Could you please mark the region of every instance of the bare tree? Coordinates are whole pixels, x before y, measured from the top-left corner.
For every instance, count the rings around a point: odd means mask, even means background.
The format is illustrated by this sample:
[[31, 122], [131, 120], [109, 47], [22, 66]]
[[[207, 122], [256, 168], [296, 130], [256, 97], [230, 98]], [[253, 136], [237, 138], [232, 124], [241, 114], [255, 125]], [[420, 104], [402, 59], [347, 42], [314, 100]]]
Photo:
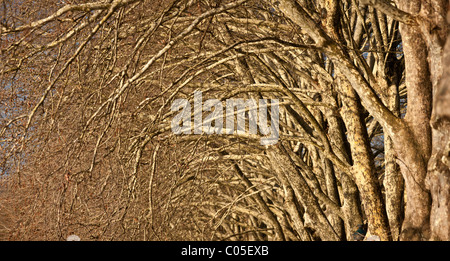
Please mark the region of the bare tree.
[[[384, 240], [448, 240], [450, 236], [448, 217], [449, 199], [449, 131], [448, 52], [448, 1], [326, 0], [289, 0], [267, 1], [237, 0], [192, 0], [31, 1], [4, 0], [0, 8], [0, 81], [0, 168], [2, 172], [0, 206], [4, 211], [0, 219], [0, 237], [11, 240], [65, 239], [73, 233], [85, 240], [359, 240], [372, 235]], [[263, 133], [235, 132], [228, 134], [173, 134], [170, 124], [177, 112], [170, 109], [174, 101], [182, 98], [193, 104], [195, 91], [201, 91], [203, 100], [216, 99], [225, 107], [227, 99], [275, 99], [279, 101], [279, 141], [274, 145], [261, 145], [260, 140]], [[215, 112], [204, 112], [204, 119]], [[243, 116], [250, 122], [250, 111]]]

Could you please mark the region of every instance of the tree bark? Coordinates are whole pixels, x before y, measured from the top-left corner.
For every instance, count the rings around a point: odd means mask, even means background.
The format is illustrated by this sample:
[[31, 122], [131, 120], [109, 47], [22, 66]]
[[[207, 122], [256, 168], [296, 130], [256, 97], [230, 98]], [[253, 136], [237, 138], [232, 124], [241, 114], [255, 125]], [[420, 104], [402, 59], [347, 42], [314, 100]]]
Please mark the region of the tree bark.
[[[432, 200], [430, 219], [431, 233], [431, 240], [441, 240], [446, 241], [450, 240], [450, 36], [448, 36], [443, 55], [443, 65], [444, 71], [438, 87], [433, 98], [433, 109], [431, 121], [432, 131], [432, 155], [428, 163], [428, 172], [426, 180], [427, 189], [430, 189]], [[450, 12], [447, 16], [448, 21], [450, 24]]]
[[416, 25], [400, 24], [400, 31], [402, 38], [405, 61], [405, 75], [408, 98], [407, 112], [405, 118], [406, 130], [398, 133], [393, 140], [398, 156], [402, 174], [405, 180], [406, 205], [405, 210], [405, 219], [403, 223], [401, 236], [401, 240], [426, 240], [430, 238], [430, 214], [431, 199], [430, 190], [426, 188], [425, 180], [432, 150], [432, 135], [432, 130], [430, 125], [432, 105], [433, 105], [432, 94], [436, 89], [442, 73], [442, 58], [443, 36], [447, 31], [447, 25], [442, 22], [443, 11], [448, 9], [448, 4], [444, 1], [409, 1], [399, 0], [397, 2], [400, 9], [418, 17]]
[[377, 177], [375, 175], [373, 158], [371, 155], [370, 146], [365, 124], [361, 117], [361, 113], [362, 107], [358, 101], [357, 93], [353, 89], [344, 79], [340, 85], [343, 95], [343, 106], [342, 110], [343, 118], [347, 128], [347, 134], [350, 145], [353, 164], [352, 169], [352, 175], [361, 194], [362, 201], [368, 221], [368, 225], [369, 233], [380, 237], [384, 241], [390, 240], [390, 235], [384, 203], [383, 203]]
[[431, 95], [432, 89], [429, 69], [428, 64], [427, 46], [418, 28], [411, 26], [401, 25], [400, 30], [402, 35], [405, 60], [406, 84], [408, 95], [408, 103], [407, 110], [404, 121], [405, 126], [401, 131], [394, 134], [393, 139], [395, 148], [397, 153], [402, 174], [405, 181], [406, 204], [405, 211], [405, 218], [402, 228], [402, 240], [423, 240], [429, 237], [429, 215], [430, 197], [429, 192], [425, 187], [426, 166], [431, 153], [431, 130], [429, 123], [431, 112]]
[[[350, 173], [343, 173], [339, 169], [335, 169], [334, 174], [341, 183], [341, 190], [339, 195], [334, 197], [340, 200], [341, 208], [344, 216], [343, 220], [345, 224], [346, 232], [345, 230], [346, 240], [353, 240], [352, 235], [358, 226], [363, 223], [363, 219], [361, 213], [359, 194], [357, 187], [353, 180], [349, 177]], [[338, 118], [335, 114], [328, 110], [325, 115], [328, 123], [328, 136], [330, 137], [330, 141], [338, 157], [344, 162], [351, 164], [351, 153], [346, 143], [345, 142], [344, 123], [341, 118]], [[325, 83], [321, 82], [321, 86], [325, 93], [322, 98], [326, 102], [331, 104], [336, 107], [338, 107], [335, 96], [333, 98], [333, 93]]]
[[296, 196], [305, 208], [305, 215], [307, 215], [306, 219], [313, 224], [307, 224], [318, 233], [323, 240], [330, 241], [335, 241], [339, 240], [339, 237], [327, 219], [311, 189], [297, 168], [283, 145], [279, 141], [279, 143], [270, 147], [270, 150], [267, 150], [272, 167], [277, 176], [282, 180], [288, 180]]

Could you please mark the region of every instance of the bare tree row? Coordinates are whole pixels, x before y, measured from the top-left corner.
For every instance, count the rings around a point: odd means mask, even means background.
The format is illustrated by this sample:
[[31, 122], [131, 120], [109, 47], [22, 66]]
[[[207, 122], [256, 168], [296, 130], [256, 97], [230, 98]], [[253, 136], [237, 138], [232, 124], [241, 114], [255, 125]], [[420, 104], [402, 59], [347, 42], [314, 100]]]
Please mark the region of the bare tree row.
[[[3, 0], [0, 9], [0, 178], [0, 238], [11, 240], [62, 240], [74, 233], [87, 240], [358, 240], [373, 234], [383, 240], [446, 240], [450, 239], [449, 208], [450, 112], [448, 18], [448, 1], [364, 0], [289, 0], [267, 1], [239, 0], [189, 0], [27, 1]], [[225, 105], [227, 99], [277, 99], [279, 108], [279, 141], [274, 145], [260, 145], [261, 133], [175, 135], [170, 128], [176, 112], [170, 109], [176, 98], [194, 102], [194, 91], [202, 91], [203, 100], [218, 99]], [[368, 234], [356, 234], [361, 225]]]

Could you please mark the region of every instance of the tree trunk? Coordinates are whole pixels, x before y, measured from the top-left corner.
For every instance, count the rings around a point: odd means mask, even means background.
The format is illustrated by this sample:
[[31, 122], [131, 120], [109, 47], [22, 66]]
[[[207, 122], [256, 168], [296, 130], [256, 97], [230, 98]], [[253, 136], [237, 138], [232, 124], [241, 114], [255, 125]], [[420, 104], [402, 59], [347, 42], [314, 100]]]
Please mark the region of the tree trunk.
[[339, 237], [325, 216], [313, 192], [297, 168], [283, 145], [279, 141], [279, 143], [270, 147], [270, 150], [267, 150], [268, 156], [270, 160], [272, 168], [280, 180], [285, 180], [289, 182], [296, 196], [305, 208], [305, 223], [311, 222], [310, 224], [306, 224], [316, 231], [316, 232], [323, 240], [330, 241], [335, 241], [339, 240]]
[[398, 164], [396, 162], [396, 158], [392, 140], [390, 137], [385, 137], [384, 150], [385, 148], [385, 176], [383, 182], [385, 190], [385, 198], [386, 210], [389, 222], [392, 240], [396, 241], [400, 239], [399, 238], [403, 217], [403, 210], [402, 203], [404, 182], [403, 181]]
[[352, 175], [361, 194], [362, 202], [368, 221], [368, 225], [369, 233], [379, 236], [384, 241], [390, 240], [387, 218], [384, 205], [382, 199], [377, 177], [375, 175], [373, 158], [371, 154], [369, 142], [365, 124], [361, 117], [362, 106], [358, 101], [358, 96], [352, 87], [344, 80], [340, 85], [342, 90], [343, 104], [342, 115], [347, 128], [347, 134], [350, 145], [353, 164], [352, 169]]
[[[359, 194], [357, 187], [353, 180], [349, 177], [350, 173], [343, 173], [337, 167], [335, 175], [341, 183], [341, 191], [340, 195], [335, 197], [340, 199], [341, 206], [344, 217], [346, 240], [352, 241], [353, 239], [352, 235], [359, 225], [363, 223], [363, 219], [361, 213]], [[344, 124], [341, 118], [338, 118], [335, 114], [328, 110], [325, 116], [328, 122], [328, 135], [333, 145], [333, 149], [336, 148], [336, 155], [343, 161], [351, 164], [350, 150], [345, 142]], [[334, 96], [329, 87], [323, 82], [321, 82], [321, 87], [325, 92], [322, 98], [326, 102], [336, 107], [339, 107]]]
[[408, 101], [407, 112], [405, 118], [406, 128], [403, 133], [395, 133], [398, 135], [394, 139], [394, 143], [398, 155], [400, 168], [405, 181], [406, 202], [405, 213], [405, 218], [402, 230], [402, 239], [407, 240], [422, 240], [427, 238], [429, 233], [429, 213], [430, 199], [429, 192], [425, 187], [426, 166], [431, 150], [431, 130], [429, 123], [431, 112], [431, 93], [432, 89], [430, 77], [430, 73], [427, 60], [428, 57], [426, 44], [419, 30], [407, 25], [401, 25], [400, 28], [402, 35], [405, 59], [406, 83], [408, 94]]
[[[446, 241], [450, 240], [450, 36], [448, 36], [444, 51], [443, 65], [444, 71], [438, 87], [434, 94], [433, 101], [433, 109], [431, 121], [432, 131], [432, 155], [428, 163], [428, 172], [426, 180], [426, 184], [431, 193], [432, 201], [430, 221], [431, 229], [431, 240], [441, 240]], [[450, 12], [447, 18], [450, 24]]]
[[[393, 142], [391, 137], [385, 134], [384, 140], [385, 168], [385, 174], [383, 184], [385, 191], [385, 198], [386, 210], [389, 222], [392, 240], [396, 241], [399, 240], [402, 222], [403, 220], [403, 203], [404, 181], [397, 163], [397, 158]], [[398, 98], [398, 87], [391, 83], [389, 87], [386, 103], [390, 110], [394, 112], [397, 116], [400, 114]]]
[[[431, 234], [430, 228], [431, 200], [430, 190], [426, 187], [425, 180], [427, 173], [427, 167], [430, 168], [429, 160], [432, 152], [432, 130], [430, 125], [432, 105], [433, 105], [432, 95], [442, 74], [442, 58], [443, 36], [447, 31], [447, 25], [442, 22], [443, 10], [448, 10], [448, 4], [444, 1], [402, 1], [398, 0], [400, 9], [418, 17], [416, 25], [400, 24], [400, 32], [402, 37], [405, 62], [405, 75], [408, 99], [407, 111], [405, 118], [406, 129], [396, 133], [393, 141], [399, 159], [399, 163], [405, 182], [406, 203], [405, 212], [405, 219], [403, 223], [401, 235], [401, 240], [428, 240]], [[433, 150], [434, 155], [439, 147]], [[436, 194], [432, 198], [436, 200]], [[435, 136], [433, 139], [440, 139]], [[436, 131], [433, 135], [436, 136]]]

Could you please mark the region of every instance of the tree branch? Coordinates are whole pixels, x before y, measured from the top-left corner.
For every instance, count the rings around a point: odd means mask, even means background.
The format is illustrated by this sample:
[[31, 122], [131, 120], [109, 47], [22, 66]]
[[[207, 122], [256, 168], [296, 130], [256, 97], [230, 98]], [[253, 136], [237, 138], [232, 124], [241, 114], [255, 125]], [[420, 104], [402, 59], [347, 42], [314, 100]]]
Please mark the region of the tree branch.
[[418, 25], [414, 16], [406, 12], [399, 9], [393, 5], [392, 5], [386, 0], [360, 0], [360, 3], [364, 5], [370, 5], [389, 16], [396, 20], [405, 24], [412, 25]]

